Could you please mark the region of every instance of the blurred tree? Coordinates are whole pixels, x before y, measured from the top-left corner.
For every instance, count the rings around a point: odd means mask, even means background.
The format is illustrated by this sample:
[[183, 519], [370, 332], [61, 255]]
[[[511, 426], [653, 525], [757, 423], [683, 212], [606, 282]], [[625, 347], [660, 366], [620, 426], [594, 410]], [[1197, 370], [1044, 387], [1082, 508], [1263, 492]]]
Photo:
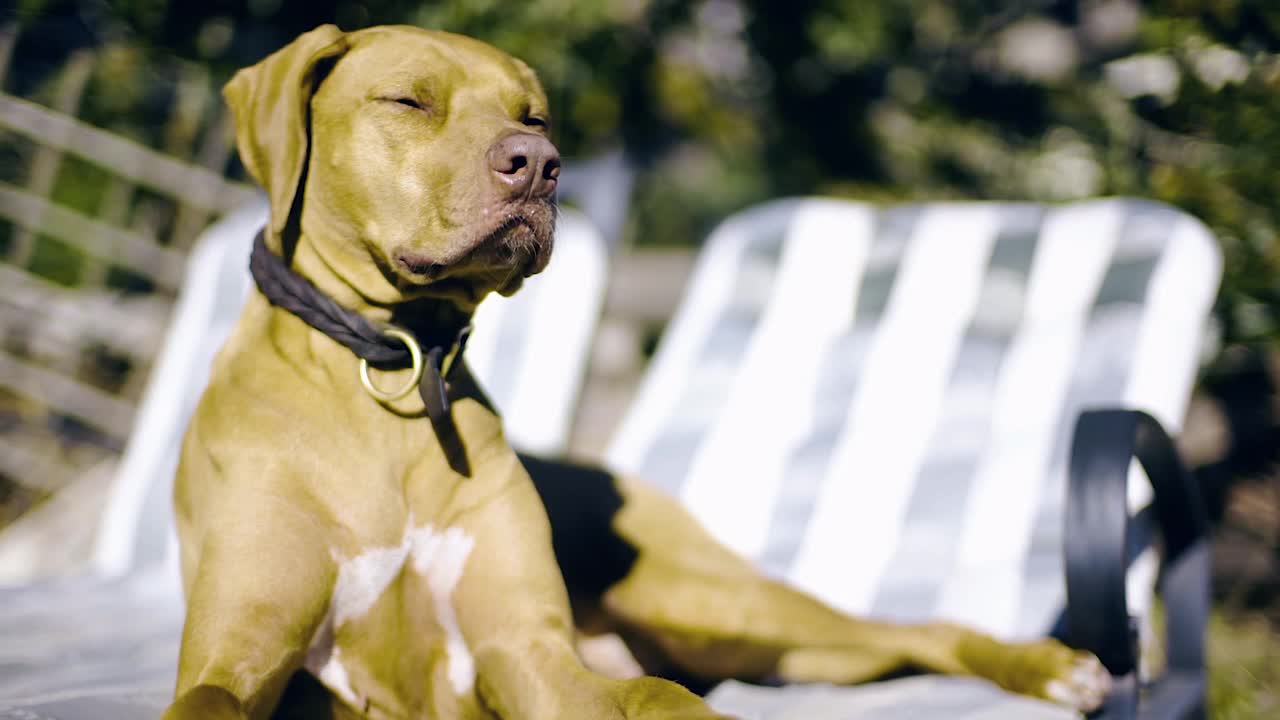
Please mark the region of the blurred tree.
[[[163, 0], [19, 0], [16, 13], [45, 43], [31, 55], [57, 54], [52, 38], [114, 47], [117, 66], [105, 95], [146, 95], [145, 81], [128, 81], [126, 68], [145, 78], [148, 58], [168, 52], [201, 63], [219, 80], [318, 23], [335, 21], [347, 29], [388, 22], [407, 22], [475, 35], [524, 58], [539, 71], [554, 102], [557, 140], [569, 155], [583, 155], [621, 145], [641, 168], [629, 232], [640, 243], [695, 243], [718, 217], [747, 204], [783, 194], [822, 192], [881, 200], [951, 197], [1062, 200], [1101, 194], [1134, 194], [1174, 203], [1203, 219], [1221, 237], [1228, 261], [1219, 312], [1226, 344], [1273, 342], [1280, 336], [1280, 206], [1280, 54], [1280, 6], [1268, 0], [1105, 0], [795, 0], [785, 3], [756, 0], [547, 0], [516, 4], [497, 0], [211, 0], [197, 4]], [[102, 101], [107, 112], [145, 105]]]

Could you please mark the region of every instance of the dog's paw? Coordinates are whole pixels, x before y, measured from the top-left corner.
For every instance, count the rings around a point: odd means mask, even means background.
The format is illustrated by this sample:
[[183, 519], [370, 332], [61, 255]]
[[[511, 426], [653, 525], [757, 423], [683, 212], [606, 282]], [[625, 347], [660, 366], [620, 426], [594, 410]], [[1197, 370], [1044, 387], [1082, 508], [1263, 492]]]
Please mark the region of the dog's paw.
[[1074, 660], [1065, 676], [1047, 680], [1043, 690], [1043, 697], [1083, 712], [1091, 712], [1101, 706], [1111, 689], [1112, 681], [1109, 672], [1093, 654], [1085, 652], [1076, 653]]
[[245, 720], [249, 717], [244, 711], [239, 702], [232, 694], [223, 688], [209, 685], [199, 685], [183, 693], [163, 714], [162, 720]]
[[615, 686], [616, 692], [612, 705], [621, 711], [621, 716], [627, 720], [737, 720], [712, 710], [700, 697], [672, 682], [653, 677], [642, 677], [619, 682]]
[[1060, 704], [1082, 712], [1090, 712], [1101, 706], [1111, 689], [1111, 677], [1100, 661], [1091, 653], [1075, 650], [1053, 639], [1046, 639], [1023, 643], [1006, 644], [991, 638], [981, 637], [966, 645], [962, 657], [971, 674], [991, 680], [1007, 690]]

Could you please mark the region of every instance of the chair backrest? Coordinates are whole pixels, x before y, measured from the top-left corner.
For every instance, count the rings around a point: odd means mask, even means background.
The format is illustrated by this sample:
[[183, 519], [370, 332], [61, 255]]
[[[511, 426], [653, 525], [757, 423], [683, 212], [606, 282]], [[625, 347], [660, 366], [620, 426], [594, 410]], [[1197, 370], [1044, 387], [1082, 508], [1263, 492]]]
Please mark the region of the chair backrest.
[[[772, 202], [726, 220], [712, 235], [635, 401], [607, 455], [611, 466], [651, 481], [678, 496], [714, 535], [768, 571], [846, 611], [899, 620], [949, 619], [969, 623], [1008, 638], [1048, 631], [1062, 607], [1062, 514], [1069, 433], [1080, 410], [1098, 405], [1145, 408], [1174, 431], [1181, 426], [1221, 268], [1219, 249], [1201, 223], [1171, 208], [1146, 201], [1108, 199], [1063, 206], [980, 203], [877, 207], [835, 200], [807, 199]], [[1130, 582], [1150, 582], [1150, 563]], [[1135, 488], [1133, 505], [1150, 502]]]
[[[186, 425], [208, 380], [212, 359], [239, 317], [253, 284], [247, 269], [253, 236], [266, 220], [265, 198], [224, 217], [204, 233], [193, 251], [165, 343], [145, 393], [108, 502], [91, 563], [95, 571], [110, 575], [174, 558], [171, 515], [171, 483]], [[503, 416], [507, 434], [516, 447], [539, 452], [564, 451], [604, 295], [607, 251], [599, 233], [578, 213], [564, 210], [559, 217], [552, 263], [511, 298], [491, 297], [479, 307], [466, 358]]]

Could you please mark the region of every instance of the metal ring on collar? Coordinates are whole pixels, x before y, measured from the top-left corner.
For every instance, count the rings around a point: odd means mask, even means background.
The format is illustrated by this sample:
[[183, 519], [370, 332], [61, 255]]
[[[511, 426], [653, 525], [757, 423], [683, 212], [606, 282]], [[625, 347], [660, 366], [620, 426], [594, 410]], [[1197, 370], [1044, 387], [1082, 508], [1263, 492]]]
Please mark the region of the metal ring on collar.
[[402, 388], [396, 391], [390, 392], [383, 391], [375, 387], [370, 377], [368, 360], [361, 358], [360, 363], [360, 376], [363, 387], [373, 398], [383, 403], [389, 403], [401, 399], [409, 394], [418, 386], [422, 379], [424, 367], [421, 349], [415, 337], [407, 331], [394, 327], [390, 327], [384, 330], [385, 335], [399, 339], [408, 348], [412, 362], [412, 374], [408, 383]]

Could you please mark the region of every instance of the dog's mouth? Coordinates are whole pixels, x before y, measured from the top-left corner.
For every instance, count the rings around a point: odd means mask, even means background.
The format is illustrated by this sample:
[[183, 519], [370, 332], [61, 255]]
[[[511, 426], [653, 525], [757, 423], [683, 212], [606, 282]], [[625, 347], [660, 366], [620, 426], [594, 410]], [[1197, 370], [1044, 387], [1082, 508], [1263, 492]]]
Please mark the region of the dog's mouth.
[[459, 299], [474, 303], [492, 290], [508, 296], [518, 290], [524, 279], [542, 271], [549, 261], [552, 249], [556, 210], [554, 203], [546, 201], [530, 201], [506, 207], [463, 230], [468, 239], [457, 244], [457, 250], [434, 254], [405, 248], [395, 251], [394, 261], [404, 279], [434, 295]]

